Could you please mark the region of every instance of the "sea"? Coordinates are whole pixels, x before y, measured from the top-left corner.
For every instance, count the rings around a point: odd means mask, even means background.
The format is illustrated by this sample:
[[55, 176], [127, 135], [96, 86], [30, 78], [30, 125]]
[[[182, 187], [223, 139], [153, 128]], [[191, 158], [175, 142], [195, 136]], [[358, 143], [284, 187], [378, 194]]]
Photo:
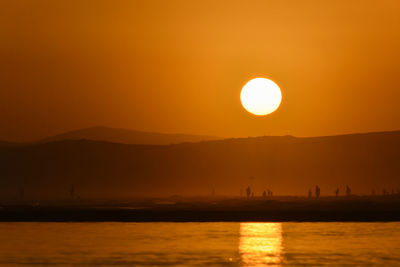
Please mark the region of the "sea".
[[7, 266], [400, 266], [400, 222], [380, 223], [277, 223], [253, 222], [231, 223], [85, 223], [18, 223], [0, 223], [0, 266]]

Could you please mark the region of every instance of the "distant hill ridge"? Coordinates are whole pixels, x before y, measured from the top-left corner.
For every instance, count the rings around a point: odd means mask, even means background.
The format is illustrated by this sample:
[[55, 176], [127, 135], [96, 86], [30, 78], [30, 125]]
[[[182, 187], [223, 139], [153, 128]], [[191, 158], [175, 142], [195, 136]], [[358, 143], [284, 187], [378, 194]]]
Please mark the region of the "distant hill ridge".
[[85, 140], [65, 140], [22, 146], [12, 146], [0, 147], [0, 197], [15, 198], [19, 187], [24, 186], [26, 198], [39, 198], [51, 197], [68, 198], [68, 191], [72, 184], [82, 197], [118, 197], [188, 195], [210, 195], [215, 190], [215, 194], [228, 194], [238, 196], [248, 185], [259, 197], [266, 188], [272, 190], [275, 195], [306, 195], [309, 189], [319, 185], [322, 196], [333, 195], [336, 188], [340, 188], [340, 195], [344, 194], [345, 186], [349, 185], [355, 194], [371, 194], [373, 188], [377, 194], [382, 194], [383, 189], [396, 192], [400, 189], [400, 131], [388, 132], [319, 137], [300, 138], [289, 136], [262, 137], [229, 139], [170, 145], [145, 145], [125, 144]]
[[87, 128], [71, 131], [46, 138], [41, 140], [41, 142], [51, 142], [63, 140], [81, 140], [83, 139], [97, 141], [103, 141], [126, 144], [137, 144], [160, 145], [174, 144], [188, 142], [194, 142], [214, 140], [221, 139], [221, 138], [215, 136], [180, 134], [172, 134], [148, 132], [142, 131], [123, 129], [101, 126], [96, 126]]

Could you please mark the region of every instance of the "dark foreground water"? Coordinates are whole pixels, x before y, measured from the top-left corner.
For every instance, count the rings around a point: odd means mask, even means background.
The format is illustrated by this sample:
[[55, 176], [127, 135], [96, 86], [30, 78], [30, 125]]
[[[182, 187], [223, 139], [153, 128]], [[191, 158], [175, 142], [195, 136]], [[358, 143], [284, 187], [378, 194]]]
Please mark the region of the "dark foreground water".
[[323, 265], [348, 266], [361, 265], [400, 266], [400, 223], [0, 223], [0, 265], [35, 265], [90, 266], [94, 265], [143, 266], [163, 266], [167, 265], [184, 266], [224, 266], [305, 265]]

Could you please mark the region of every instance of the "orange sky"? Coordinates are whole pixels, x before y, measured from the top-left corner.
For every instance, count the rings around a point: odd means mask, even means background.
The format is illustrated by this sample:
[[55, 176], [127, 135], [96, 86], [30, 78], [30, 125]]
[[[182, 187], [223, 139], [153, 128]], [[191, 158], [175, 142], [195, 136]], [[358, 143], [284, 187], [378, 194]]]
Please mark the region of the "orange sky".
[[[257, 1], [176, 1], [172, 0], [114, 1], [34, 1], [0, 1], [0, 140], [27, 141], [74, 129], [97, 125], [161, 132], [174, 132], [228, 136], [282, 135], [311, 136], [400, 129], [400, 5], [398, 1], [350, 1], [346, 0], [310, 1], [261, 0]], [[265, 117], [257, 117], [245, 112], [240, 103], [240, 89], [249, 79], [258, 76], [272, 78], [283, 90], [283, 102], [277, 112]]]

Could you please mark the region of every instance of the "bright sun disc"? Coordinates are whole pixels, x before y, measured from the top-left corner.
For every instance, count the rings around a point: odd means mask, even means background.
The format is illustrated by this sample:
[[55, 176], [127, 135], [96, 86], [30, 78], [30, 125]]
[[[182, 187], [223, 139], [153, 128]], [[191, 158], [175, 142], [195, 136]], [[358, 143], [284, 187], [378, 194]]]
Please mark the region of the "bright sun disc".
[[269, 114], [275, 111], [280, 105], [282, 97], [281, 91], [278, 85], [271, 80], [264, 78], [255, 78], [246, 83], [241, 92], [241, 101], [244, 108], [249, 112], [253, 114], [261, 116]]

